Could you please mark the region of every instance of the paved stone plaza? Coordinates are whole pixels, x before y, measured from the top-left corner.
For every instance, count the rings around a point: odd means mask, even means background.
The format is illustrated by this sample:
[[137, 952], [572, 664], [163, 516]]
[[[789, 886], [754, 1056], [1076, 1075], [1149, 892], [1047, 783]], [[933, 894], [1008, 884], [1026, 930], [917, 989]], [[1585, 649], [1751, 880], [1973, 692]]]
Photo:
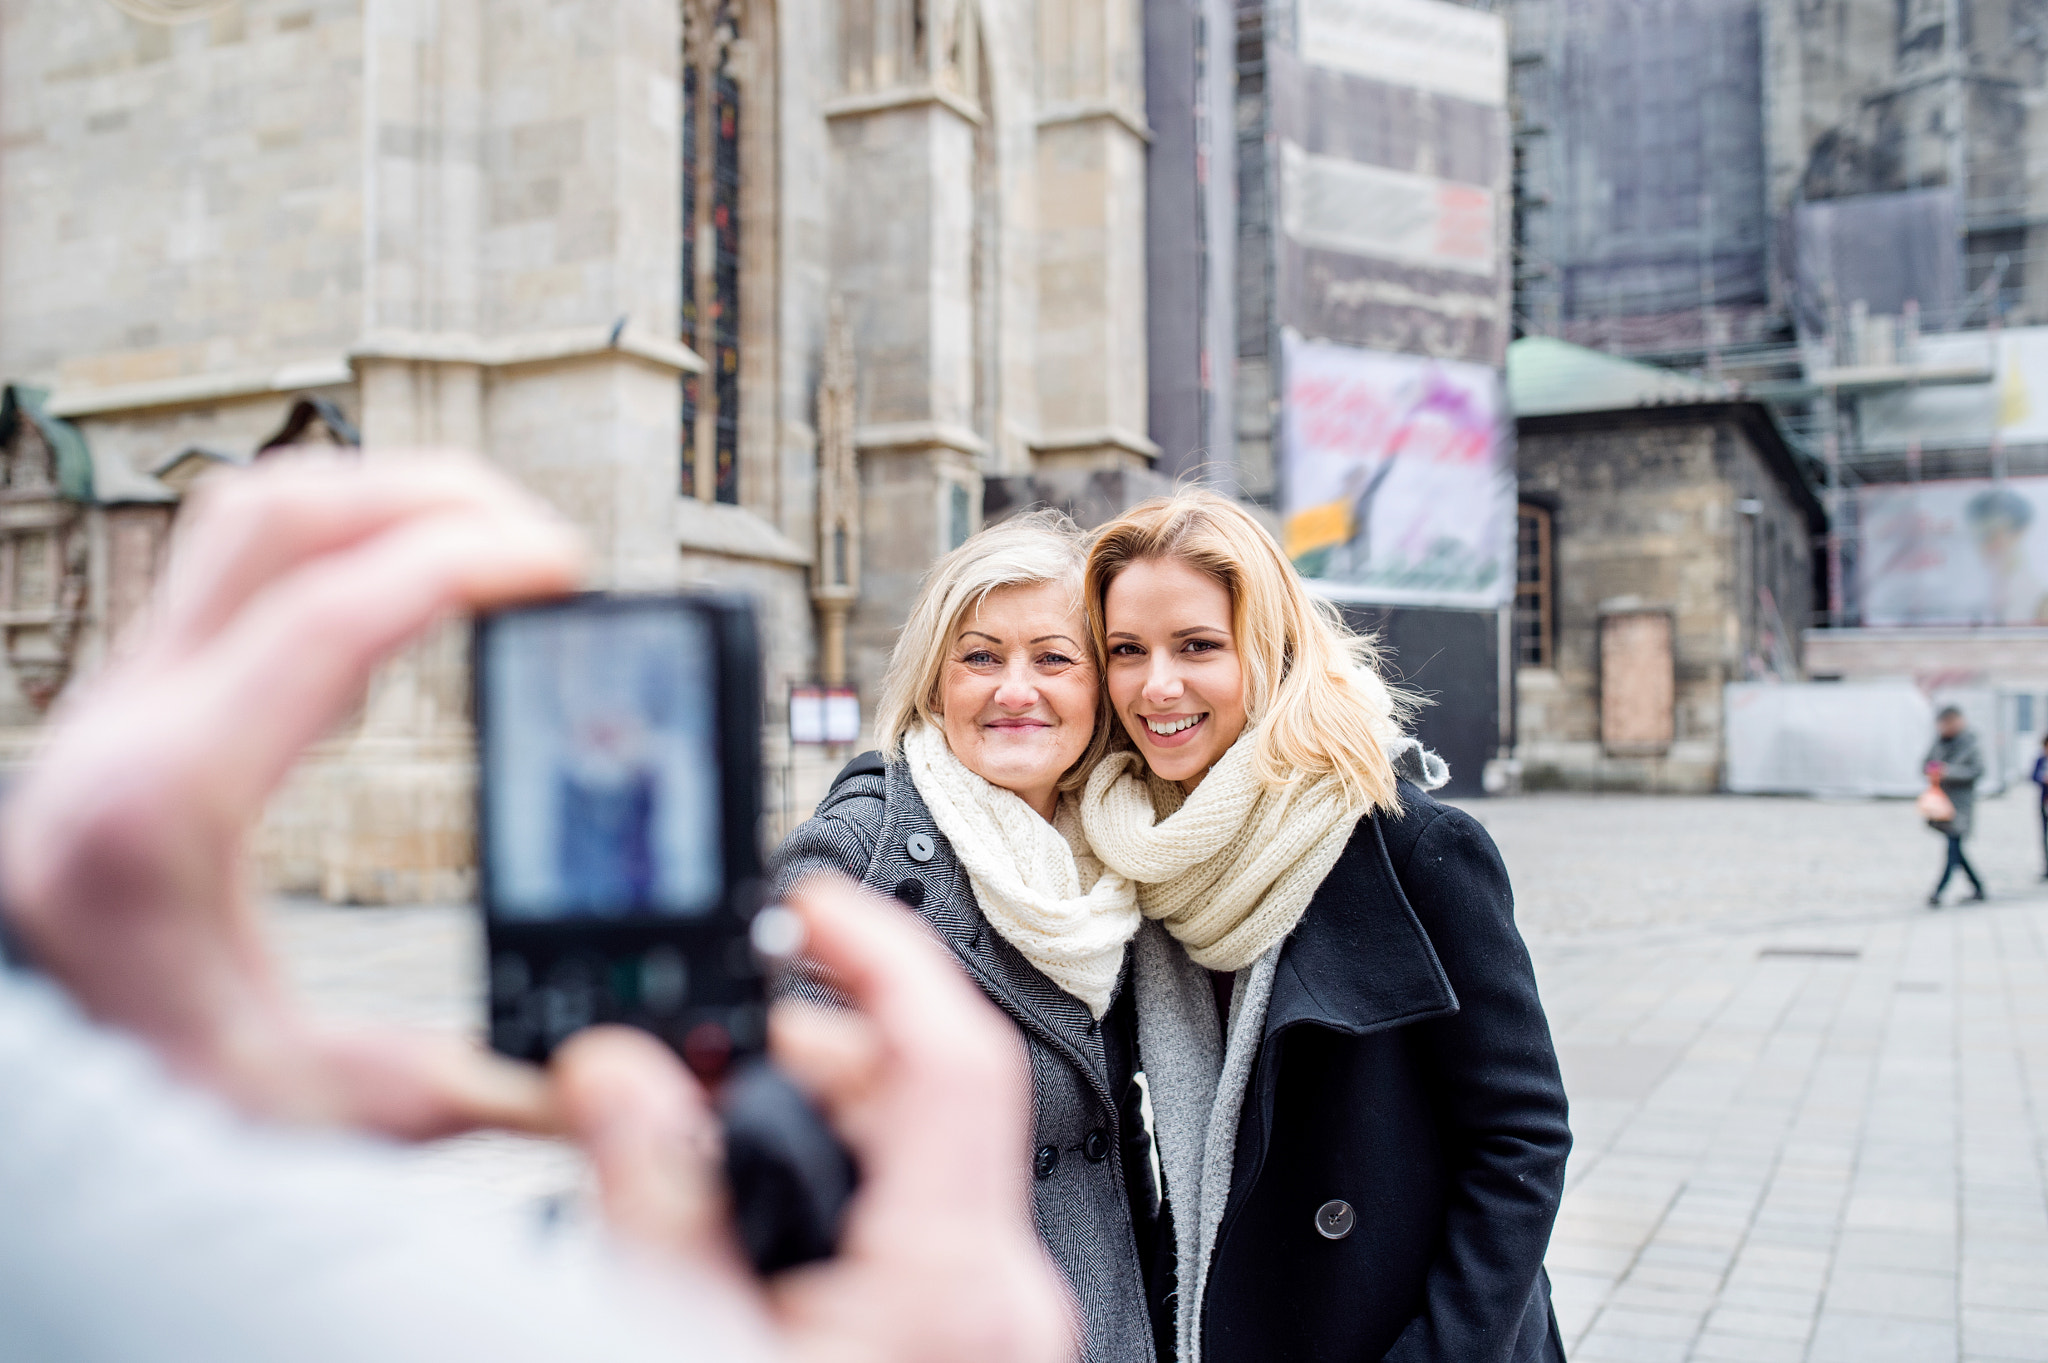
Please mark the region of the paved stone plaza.
[[[1971, 850], [1992, 889], [1992, 903], [1930, 912], [1923, 904], [1942, 850], [1904, 802], [1542, 796], [1471, 804], [1504, 850], [1563, 1058], [1578, 1143], [1550, 1261], [1560, 1321], [1573, 1359], [1849, 1363], [2048, 1359], [2048, 905], [2029, 795], [1986, 801]], [[275, 919], [298, 977], [328, 1011], [458, 1028], [478, 1016], [474, 934], [466, 909], [342, 909], [281, 904]], [[421, 1152], [422, 1172], [525, 1200], [575, 1188], [577, 1161], [545, 1143], [478, 1137]]]

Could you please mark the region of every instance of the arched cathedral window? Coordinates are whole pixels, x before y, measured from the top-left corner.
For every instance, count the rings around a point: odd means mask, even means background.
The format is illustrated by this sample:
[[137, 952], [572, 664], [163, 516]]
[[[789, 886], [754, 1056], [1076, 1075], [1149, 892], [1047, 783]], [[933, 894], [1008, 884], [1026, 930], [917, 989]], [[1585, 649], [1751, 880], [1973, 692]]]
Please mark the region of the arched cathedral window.
[[731, 66], [744, 0], [684, 0], [682, 187], [681, 339], [704, 359], [707, 372], [682, 379], [680, 485], [683, 495], [729, 503], [738, 503], [739, 355], [739, 252], [740, 110], [739, 83]]

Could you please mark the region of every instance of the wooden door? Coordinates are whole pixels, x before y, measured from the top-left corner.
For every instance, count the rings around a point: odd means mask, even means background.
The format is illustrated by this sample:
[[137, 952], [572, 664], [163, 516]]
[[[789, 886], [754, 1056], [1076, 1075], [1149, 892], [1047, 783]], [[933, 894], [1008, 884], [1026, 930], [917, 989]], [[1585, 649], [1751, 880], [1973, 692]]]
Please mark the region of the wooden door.
[[1601, 725], [1603, 746], [1612, 755], [1659, 755], [1669, 750], [1674, 735], [1675, 699], [1672, 616], [1668, 611], [1646, 610], [1604, 615], [1600, 627]]

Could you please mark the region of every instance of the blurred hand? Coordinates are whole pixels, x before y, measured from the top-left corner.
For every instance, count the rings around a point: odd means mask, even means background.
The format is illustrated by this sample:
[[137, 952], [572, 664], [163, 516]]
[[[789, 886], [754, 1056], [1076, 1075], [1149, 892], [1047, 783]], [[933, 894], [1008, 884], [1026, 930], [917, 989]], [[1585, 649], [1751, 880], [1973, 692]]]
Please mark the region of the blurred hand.
[[582, 557], [574, 532], [541, 502], [472, 458], [418, 455], [372, 464], [295, 458], [208, 479], [184, 508], [163, 582], [147, 616], [102, 672], [73, 690], [53, 715], [41, 754], [0, 811], [0, 903], [32, 955], [97, 1019], [140, 1035], [179, 1073], [266, 1119], [357, 1126], [401, 1137], [426, 1137], [487, 1123], [531, 1130], [554, 1122], [541, 1077], [453, 1038], [334, 1032], [315, 1027], [283, 989], [263, 941], [244, 846], [267, 801], [303, 750], [349, 714], [378, 664], [447, 615], [573, 589]]
[[594, 1161], [607, 1218], [621, 1235], [718, 1277], [759, 1302], [791, 1356], [814, 1363], [1051, 1363], [1074, 1356], [1073, 1312], [1062, 1281], [1038, 1244], [1028, 1202], [1029, 1089], [1025, 1058], [1012, 1030], [912, 916], [837, 878], [810, 880], [790, 899], [810, 930], [807, 951], [859, 1010], [848, 1013], [783, 1003], [773, 1022], [775, 1058], [821, 1105], [859, 1161], [862, 1180], [834, 1260], [789, 1271], [763, 1287], [751, 1279], [726, 1221], [716, 1120], [687, 1070], [659, 1042], [622, 1029], [597, 1029], [573, 1039], [557, 1053], [555, 1072], [569, 1126]]

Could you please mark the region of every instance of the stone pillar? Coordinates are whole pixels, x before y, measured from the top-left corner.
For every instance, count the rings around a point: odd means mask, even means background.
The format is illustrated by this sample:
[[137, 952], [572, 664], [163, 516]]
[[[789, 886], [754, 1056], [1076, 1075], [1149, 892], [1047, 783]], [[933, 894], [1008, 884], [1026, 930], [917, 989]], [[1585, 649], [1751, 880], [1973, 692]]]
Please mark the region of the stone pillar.
[[938, 5], [927, 28], [917, 27], [909, 0], [864, 0], [841, 10], [842, 93], [824, 108], [831, 133], [835, 219], [832, 277], [845, 306], [858, 363], [855, 440], [861, 456], [863, 591], [847, 625], [851, 671], [869, 709], [903, 614], [930, 562], [979, 527], [986, 437], [976, 429], [976, 137], [987, 116], [971, 74], [979, 54], [972, 24], [960, 24], [957, 7]]
[[[444, 0], [432, 6], [365, 0], [364, 23], [364, 328], [366, 337], [474, 335], [478, 322], [484, 38], [481, 0]], [[387, 665], [374, 680], [355, 724], [316, 751], [275, 806], [265, 837], [266, 860], [288, 869], [285, 888], [313, 889], [334, 902], [460, 899], [471, 891], [471, 813], [473, 786], [463, 634], [452, 624]], [[485, 438], [482, 371], [475, 363], [446, 363], [424, 348], [372, 344], [356, 361], [360, 426], [367, 459], [395, 458], [426, 445], [481, 449]]]
[[[393, 458], [421, 445], [478, 448], [586, 530], [596, 586], [663, 587], [677, 583], [678, 373], [700, 362], [678, 344], [680, 15], [674, 0], [625, 0], [588, 13], [553, 4], [494, 7], [486, 25], [482, 0], [365, 2], [364, 329], [353, 350], [366, 458]], [[275, 810], [266, 842], [273, 863], [295, 868], [286, 883], [338, 900], [379, 902], [466, 897], [473, 883], [473, 742], [469, 725], [466, 627], [452, 624], [377, 676], [358, 722], [316, 754]]]
[[1043, 427], [1034, 445], [1036, 471], [1055, 480], [1107, 470], [1149, 468], [1159, 451], [1148, 437], [1145, 224], [1146, 151], [1151, 137], [1143, 116], [1142, 31], [1138, 0], [1040, 0], [1040, 92], [1037, 139], [1039, 323], [1038, 399]]

